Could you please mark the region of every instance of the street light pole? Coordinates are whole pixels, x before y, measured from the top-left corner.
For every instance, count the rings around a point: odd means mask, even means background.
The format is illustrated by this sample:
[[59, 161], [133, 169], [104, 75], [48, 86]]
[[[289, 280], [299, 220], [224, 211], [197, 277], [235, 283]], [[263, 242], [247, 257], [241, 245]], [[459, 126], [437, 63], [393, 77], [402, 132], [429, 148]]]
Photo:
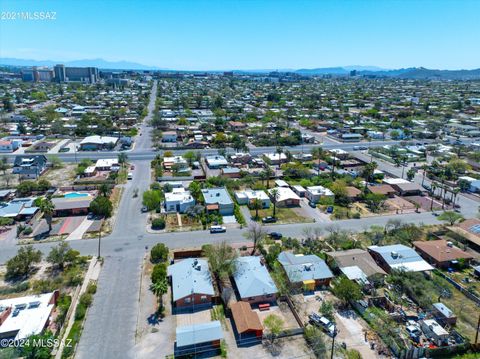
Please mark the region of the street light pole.
[[335, 326], [334, 332], [332, 336], [332, 340], [331, 355], [331, 359], [333, 359], [334, 355], [334, 348], [335, 342], [335, 338], [338, 332], [337, 328]]

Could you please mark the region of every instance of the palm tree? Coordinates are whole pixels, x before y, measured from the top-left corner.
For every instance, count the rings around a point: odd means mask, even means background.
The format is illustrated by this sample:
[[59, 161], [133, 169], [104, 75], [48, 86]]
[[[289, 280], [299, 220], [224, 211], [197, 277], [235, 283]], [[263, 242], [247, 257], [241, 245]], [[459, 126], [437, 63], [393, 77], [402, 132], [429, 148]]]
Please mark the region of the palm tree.
[[275, 219], [276, 215], [276, 205], [279, 198], [280, 194], [278, 189], [275, 188], [271, 190], [270, 193], [273, 205], [273, 216]]
[[317, 157], [318, 162], [317, 165], [318, 165], [317, 170], [317, 175], [319, 178], [320, 174], [320, 162], [323, 155], [323, 150], [321, 147], [317, 147], [312, 150], [312, 155]]
[[281, 161], [281, 154], [284, 152], [282, 147], [281, 146], [277, 146], [276, 151], [276, 152], [278, 155], [278, 165], [280, 169]]
[[158, 309], [158, 313], [162, 312], [163, 306], [163, 295], [167, 293], [168, 289], [168, 284], [166, 279], [163, 279], [159, 281], [151, 284], [150, 286], [150, 290], [155, 294], [158, 300], [159, 305]]
[[263, 171], [259, 173], [259, 177], [261, 181], [262, 185], [263, 186], [264, 186], [264, 182], [267, 177], [267, 175], [265, 171]]
[[261, 200], [257, 198], [256, 198], [252, 201], [251, 205], [254, 210], [255, 208], [256, 213], [255, 217], [257, 221], [259, 217], [258, 214], [259, 209], [261, 209], [263, 208], [263, 204]]
[[422, 186], [423, 188], [424, 184], [426, 173], [428, 167], [425, 163], [422, 167], [423, 173], [422, 182]]
[[454, 188], [452, 191], [452, 195], [453, 199], [452, 201], [453, 209], [455, 210], [456, 199], [458, 194], [460, 191], [460, 189], [458, 188]]
[[39, 207], [42, 212], [49, 227], [49, 233], [52, 229], [52, 219], [55, 208], [55, 206], [49, 197], [43, 199], [40, 203]]
[[270, 179], [271, 177], [274, 173], [272, 169], [267, 165], [266, 169], [265, 170], [266, 177], [267, 183], [267, 190], [270, 186]]

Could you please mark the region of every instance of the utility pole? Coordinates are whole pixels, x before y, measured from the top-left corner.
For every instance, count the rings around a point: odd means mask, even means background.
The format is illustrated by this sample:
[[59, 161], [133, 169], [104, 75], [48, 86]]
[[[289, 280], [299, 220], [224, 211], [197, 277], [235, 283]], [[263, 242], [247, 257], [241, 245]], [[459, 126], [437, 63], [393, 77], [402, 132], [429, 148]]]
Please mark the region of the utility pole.
[[335, 338], [338, 333], [338, 331], [336, 327], [336, 325], [334, 331], [334, 332], [332, 336], [332, 340], [331, 355], [331, 359], [333, 359], [334, 355], [334, 348], [335, 342]]
[[98, 261], [101, 256], [101, 228], [98, 233], [98, 254], [97, 259]]
[[478, 320], [476, 333], [475, 338], [475, 343], [476, 347], [479, 343], [478, 342], [478, 338], [480, 330], [480, 315], [479, 313], [479, 318]]

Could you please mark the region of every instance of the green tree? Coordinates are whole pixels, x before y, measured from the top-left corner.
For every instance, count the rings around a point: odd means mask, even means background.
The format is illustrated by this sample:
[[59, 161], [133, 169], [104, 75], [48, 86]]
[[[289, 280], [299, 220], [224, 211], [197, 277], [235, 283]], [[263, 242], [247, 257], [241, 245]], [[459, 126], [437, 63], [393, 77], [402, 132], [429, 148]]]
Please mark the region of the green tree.
[[109, 198], [102, 196], [97, 196], [90, 204], [89, 209], [93, 214], [105, 217], [105, 218], [109, 218], [112, 214], [113, 210], [113, 205]]
[[58, 156], [54, 155], [50, 155], [48, 158], [49, 161], [53, 169], [63, 168], [63, 162]]
[[49, 359], [52, 357], [51, 353], [52, 347], [48, 345], [39, 345], [34, 343], [42, 343], [47, 344], [50, 340], [52, 343], [55, 338], [51, 332], [47, 330], [47, 331], [41, 334], [33, 335], [29, 336], [25, 341], [24, 345], [19, 346], [18, 351], [18, 356], [27, 359]]
[[30, 245], [28, 246], [22, 247], [18, 250], [17, 255], [8, 260], [6, 264], [7, 268], [5, 278], [9, 280], [13, 279], [24, 278], [28, 276], [31, 272], [33, 268], [33, 265], [40, 262], [42, 257], [41, 251], [35, 249]]
[[275, 340], [281, 332], [284, 326], [284, 321], [278, 316], [274, 314], [270, 314], [265, 318], [263, 323], [267, 331], [272, 346]]
[[161, 262], [154, 265], [153, 270], [152, 268], [151, 279], [152, 283], [160, 282], [161, 281], [165, 279], [167, 275], [167, 266], [165, 262]]
[[197, 158], [197, 154], [193, 151], [188, 151], [183, 154], [183, 157], [187, 162], [190, 167], [192, 167], [193, 163]]
[[127, 154], [123, 152], [122, 152], [118, 154], [118, 162], [123, 168], [127, 162], [128, 158]]
[[111, 189], [109, 185], [105, 183], [102, 183], [98, 188], [99, 194], [104, 197], [109, 197], [110, 194], [112, 190]]
[[357, 283], [350, 280], [345, 276], [342, 276], [334, 281], [333, 293], [346, 305], [350, 301], [356, 301], [362, 299], [363, 295], [360, 287]]
[[0, 162], [0, 171], [4, 172], [3, 173], [3, 175], [6, 175], [6, 171], [8, 170], [9, 166], [7, 157], [1, 157]]
[[47, 197], [42, 200], [39, 207], [42, 212], [45, 219], [47, 223], [49, 228], [49, 233], [52, 229], [52, 223], [53, 215], [55, 210], [55, 206], [51, 199]]
[[383, 206], [387, 198], [386, 196], [382, 194], [373, 193], [369, 193], [364, 196], [364, 198], [365, 202], [372, 212], [378, 212]]
[[460, 214], [454, 211], [445, 211], [439, 216], [438, 217], [439, 220], [447, 222], [451, 226], [452, 226], [458, 221], [460, 221], [464, 219], [464, 217]]
[[415, 170], [412, 168], [410, 168], [407, 172], [407, 180], [412, 181], [415, 176]]
[[161, 192], [157, 190], [148, 190], [143, 193], [143, 205], [147, 207], [149, 211], [160, 207], [161, 201], [162, 199]]
[[306, 341], [314, 353], [316, 358], [323, 359], [327, 357], [327, 351], [325, 341], [325, 335], [321, 329], [312, 325], [308, 325], [304, 331], [304, 336]]
[[152, 247], [150, 253], [150, 260], [152, 263], [156, 263], [165, 262], [168, 258], [169, 250], [167, 246], [164, 246], [166, 245], [162, 243], [158, 243]]

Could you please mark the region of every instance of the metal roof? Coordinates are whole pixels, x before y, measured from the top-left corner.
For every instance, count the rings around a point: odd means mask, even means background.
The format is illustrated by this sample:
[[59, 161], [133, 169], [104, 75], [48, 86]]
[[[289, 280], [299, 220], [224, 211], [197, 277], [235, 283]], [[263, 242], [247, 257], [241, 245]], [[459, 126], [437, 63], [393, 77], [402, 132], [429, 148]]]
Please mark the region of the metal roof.
[[411, 248], [404, 245], [398, 244], [393, 245], [385, 246], [372, 246], [368, 247], [368, 249], [377, 253], [382, 256], [383, 260], [388, 264], [390, 268], [394, 269], [398, 269], [408, 271], [420, 271], [431, 270], [434, 268], [424, 260], [421, 257], [417, 252]]
[[202, 193], [206, 204], [217, 204], [215, 203], [224, 204], [233, 204], [233, 202], [230, 196], [225, 188], [221, 187], [222, 188], [216, 188], [202, 189]]
[[198, 344], [204, 343], [211, 342], [215, 340], [219, 340], [223, 338], [223, 334], [220, 321], [215, 321], [199, 324], [177, 327], [176, 330], [176, 341], [178, 347], [183, 347]]
[[241, 298], [245, 298], [277, 293], [277, 288], [266, 268], [260, 261], [260, 257], [256, 256], [251, 256], [247, 257], [241, 257], [236, 260], [236, 270], [234, 275], [234, 279]]
[[308, 280], [313, 280], [333, 278], [334, 276], [326, 264], [324, 260], [315, 255], [311, 255], [297, 256], [290, 252], [281, 252], [278, 257], [278, 261], [280, 262], [291, 282], [298, 282]]
[[192, 258], [188, 258], [171, 265], [168, 268], [168, 275], [172, 277], [172, 288], [173, 300], [175, 301], [193, 294], [197, 294], [214, 295], [214, 290], [207, 260]]

